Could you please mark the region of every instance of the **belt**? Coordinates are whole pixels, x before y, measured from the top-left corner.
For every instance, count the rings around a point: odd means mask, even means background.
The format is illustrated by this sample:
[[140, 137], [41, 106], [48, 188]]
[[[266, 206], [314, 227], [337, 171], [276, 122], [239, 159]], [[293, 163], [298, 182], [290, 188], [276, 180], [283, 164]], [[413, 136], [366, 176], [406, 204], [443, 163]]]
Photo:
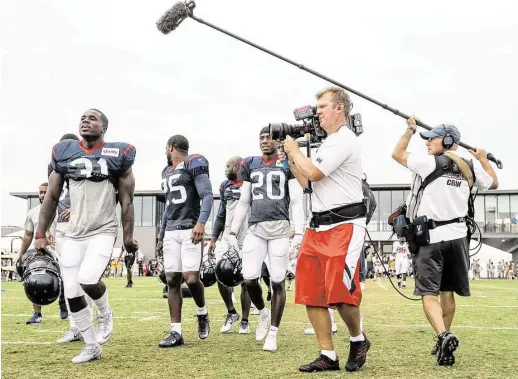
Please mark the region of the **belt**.
[[466, 222], [466, 218], [464, 217], [460, 217], [445, 221], [442, 221], [428, 220], [428, 228], [431, 230], [436, 228], [437, 227], [450, 224], [457, 223], [464, 223]]
[[330, 225], [346, 221], [364, 217], [366, 216], [366, 206], [363, 202], [359, 203], [350, 204], [332, 209], [327, 211], [319, 212], [314, 212], [312, 216], [313, 216], [310, 222], [310, 228], [317, 228], [322, 225]]

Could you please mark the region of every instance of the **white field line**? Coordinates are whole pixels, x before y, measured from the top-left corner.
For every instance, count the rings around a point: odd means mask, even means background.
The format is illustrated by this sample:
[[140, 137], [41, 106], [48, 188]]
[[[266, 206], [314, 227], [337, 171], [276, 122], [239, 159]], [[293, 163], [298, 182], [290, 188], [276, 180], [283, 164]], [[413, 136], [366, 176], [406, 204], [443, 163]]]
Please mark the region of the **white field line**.
[[30, 341], [1, 341], [1, 345], [53, 345], [57, 343], [55, 342], [48, 342]]
[[377, 281], [375, 283], [380, 287], [385, 290], [388, 290], [388, 288], [384, 286], [384, 285]]

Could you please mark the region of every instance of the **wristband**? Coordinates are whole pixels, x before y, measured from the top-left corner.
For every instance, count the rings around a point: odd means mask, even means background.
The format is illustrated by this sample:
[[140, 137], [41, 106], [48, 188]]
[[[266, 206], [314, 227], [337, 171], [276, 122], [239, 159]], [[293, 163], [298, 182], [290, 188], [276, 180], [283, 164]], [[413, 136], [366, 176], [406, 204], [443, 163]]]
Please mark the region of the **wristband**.
[[36, 241], [37, 239], [41, 239], [46, 237], [41, 235], [42, 234], [36, 233], [35, 236]]
[[413, 128], [409, 126], [407, 129], [408, 130], [412, 130], [413, 134], [417, 133], [416, 132], [416, 129]]

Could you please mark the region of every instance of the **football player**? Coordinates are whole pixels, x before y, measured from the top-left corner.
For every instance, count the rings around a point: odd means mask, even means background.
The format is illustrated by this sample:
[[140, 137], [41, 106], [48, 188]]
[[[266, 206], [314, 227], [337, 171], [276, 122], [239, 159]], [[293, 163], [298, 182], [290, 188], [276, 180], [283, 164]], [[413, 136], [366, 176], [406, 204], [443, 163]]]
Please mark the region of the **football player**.
[[164, 262], [164, 267], [168, 289], [168, 300], [171, 325], [171, 334], [159, 343], [158, 347], [164, 348], [180, 346], [184, 344], [182, 335], [181, 320], [182, 298], [181, 293], [182, 275], [197, 306], [198, 328], [199, 339], [206, 339], [210, 332], [210, 323], [204, 295], [204, 287], [200, 279], [199, 271], [203, 253], [203, 241], [205, 234], [205, 225], [212, 209], [213, 201], [212, 185], [209, 179], [209, 164], [204, 156], [196, 154], [188, 155], [189, 145], [187, 138], [181, 135], [174, 135], [168, 141], [166, 147], [167, 165], [162, 172], [162, 187], [166, 195], [166, 205], [157, 246], [157, 250], [163, 250]]
[[[124, 256], [124, 263], [126, 270], [127, 282], [127, 286], [126, 284], [125, 288], [132, 288], [133, 284], [132, 278], [132, 274], [133, 266], [135, 262], [136, 258], [139, 254], [140, 250], [136, 252], [131, 253], [127, 251], [124, 250], [124, 246], [121, 246], [121, 250], [118, 261], [121, 261], [123, 254]], [[134, 241], [138, 244], [137, 240]]]
[[398, 240], [393, 243], [393, 252], [395, 255], [395, 265], [396, 275], [398, 282], [398, 287], [405, 289], [406, 287], [406, 280], [409, 263], [408, 257], [409, 253], [408, 245], [407, 242], [403, 243]]
[[[68, 190], [70, 194], [70, 219], [66, 228], [60, 260], [60, 268], [66, 295], [74, 322], [80, 330], [85, 344], [79, 355], [72, 359], [72, 363], [82, 363], [102, 358], [101, 345], [109, 340], [113, 331], [113, 312], [108, 302], [108, 292], [101, 278], [110, 259], [118, 230], [116, 211], [117, 199], [121, 206], [123, 233], [123, 243], [128, 251], [136, 251], [138, 247], [133, 238], [134, 218], [133, 197], [135, 182], [132, 168], [137, 150], [130, 144], [118, 142], [110, 143], [103, 141], [108, 127], [108, 119], [104, 113], [97, 109], [89, 109], [81, 116], [79, 130], [82, 140], [78, 141], [66, 139], [53, 147], [51, 164], [54, 171], [49, 180], [49, 188], [40, 212], [40, 221], [37, 234], [36, 248], [45, 252], [48, 244], [43, 234], [55, 213], [65, 181], [68, 182]], [[92, 298], [97, 308], [97, 333], [93, 328], [90, 308], [85, 298], [85, 293]]]
[[[64, 234], [70, 218], [70, 196], [67, 183], [66, 182], [59, 198], [57, 209], [57, 218], [55, 238], [55, 251], [58, 257], [60, 257], [63, 251]], [[66, 343], [81, 340], [82, 336], [80, 331], [73, 321], [73, 317], [69, 317], [69, 328], [65, 333], [63, 337], [57, 340], [57, 343]], [[62, 141], [68, 139], [77, 141], [80, 139], [74, 134], [66, 134], [59, 140]], [[85, 298], [92, 311], [94, 305], [93, 301], [89, 296], [85, 294]], [[48, 177], [53, 173], [52, 165], [49, 163]], [[66, 300], [66, 308], [69, 313], [70, 310], [68, 300]], [[62, 290], [65, 288], [62, 285]]]
[[[239, 199], [241, 186], [243, 182], [241, 176], [241, 157], [231, 157], [226, 164], [225, 175], [227, 178], [220, 186], [220, 203], [217, 215], [214, 222], [213, 233], [208, 249], [209, 254], [215, 254], [216, 262], [220, 260], [224, 252], [228, 251], [229, 247], [228, 242], [228, 237], [233, 219], [235, 210]], [[232, 298], [233, 290], [218, 282], [219, 291], [226, 306], [228, 312], [223, 325], [220, 330], [221, 333], [228, 333], [232, 330], [233, 324], [239, 320], [239, 315], [234, 307]], [[242, 318], [239, 331], [240, 334], [246, 334], [250, 333], [248, 319], [251, 305], [251, 301], [247, 291], [244, 281], [241, 285], [241, 294]], [[237, 239], [241, 250], [247, 228], [244, 222], [237, 232]], [[222, 233], [221, 240], [216, 247], [216, 242]]]
[[[25, 231], [18, 257], [19, 262], [25, 260], [25, 255], [28, 250], [33, 248], [34, 244], [34, 233], [37, 229], [39, 221], [39, 215], [44, 198], [48, 188], [48, 183], [44, 183], [39, 186], [39, 197], [40, 205], [37, 206], [29, 210], [27, 214], [24, 226]], [[33, 315], [25, 324], [38, 324], [42, 322], [42, 318], [41, 305], [33, 304]], [[61, 319], [67, 319], [68, 314], [64, 299], [63, 289], [62, 289], [59, 301]], [[46, 234], [46, 238], [50, 239], [54, 238], [55, 232], [55, 223], [52, 224]]]
[[[277, 141], [271, 139], [267, 126], [260, 131], [260, 147], [263, 155], [245, 158], [242, 162], [241, 172], [243, 181], [240, 199], [237, 206], [229, 235], [229, 243], [238, 250], [237, 234], [251, 206], [251, 213], [248, 223], [249, 227], [243, 244], [242, 255], [242, 272], [252, 301], [260, 312], [259, 320], [256, 330], [256, 340], [261, 341], [266, 337], [263, 350], [272, 352], [277, 350], [277, 334], [286, 301], [285, 276], [289, 261], [290, 239], [291, 232], [289, 212], [291, 202], [295, 229], [295, 235], [291, 243], [300, 246], [304, 224], [304, 218], [302, 200], [302, 189], [289, 169], [277, 157]], [[271, 306], [272, 311], [265, 307], [260, 282], [262, 264], [266, 257], [273, 291]]]

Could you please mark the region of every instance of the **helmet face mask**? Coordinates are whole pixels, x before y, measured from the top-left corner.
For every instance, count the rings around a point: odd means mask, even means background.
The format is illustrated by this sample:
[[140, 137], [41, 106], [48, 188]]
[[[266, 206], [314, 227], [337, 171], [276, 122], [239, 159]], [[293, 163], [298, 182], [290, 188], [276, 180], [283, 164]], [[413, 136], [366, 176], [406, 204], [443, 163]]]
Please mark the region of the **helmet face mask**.
[[207, 254], [203, 258], [202, 264], [201, 264], [199, 272], [200, 278], [205, 288], [209, 287], [213, 285], [217, 282], [215, 271], [216, 264], [215, 257], [212, 255]]
[[239, 256], [238, 252], [233, 250], [229, 250], [223, 254], [221, 258], [216, 265], [215, 271], [218, 282], [222, 284], [227, 287], [234, 287], [242, 283], [244, 279], [241, 272], [242, 270], [242, 260]]
[[58, 263], [50, 256], [46, 254], [42, 254], [33, 250], [29, 251], [21, 265], [24, 269], [22, 279], [24, 283], [24, 288], [26, 295], [31, 302], [38, 305], [49, 305], [59, 298], [61, 290], [62, 282]]

